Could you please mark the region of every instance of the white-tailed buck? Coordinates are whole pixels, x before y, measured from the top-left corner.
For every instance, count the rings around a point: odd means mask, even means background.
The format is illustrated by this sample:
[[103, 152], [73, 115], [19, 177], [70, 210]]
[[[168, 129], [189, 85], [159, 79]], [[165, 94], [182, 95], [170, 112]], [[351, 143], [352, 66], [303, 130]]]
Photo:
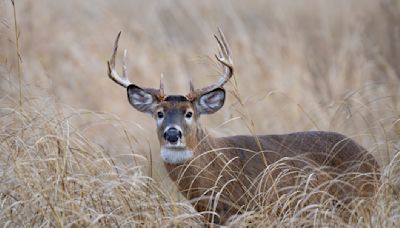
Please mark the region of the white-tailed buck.
[[[316, 167], [322, 169], [327, 173], [325, 177], [317, 177], [323, 180], [349, 173], [355, 173], [349, 185], [343, 184], [329, 186], [326, 191], [337, 196], [337, 199], [343, 202], [352, 195], [361, 197], [371, 195], [375, 189], [373, 182], [377, 177], [379, 167], [373, 156], [353, 140], [338, 133], [318, 131], [299, 132], [281, 135], [239, 135], [219, 138], [211, 137], [199, 123], [200, 116], [217, 112], [224, 105], [225, 95], [224, 85], [232, 76], [234, 72], [230, 49], [223, 34], [220, 30], [219, 35], [215, 35], [220, 50], [216, 58], [223, 67], [223, 74], [215, 83], [200, 89], [195, 89], [190, 82], [190, 92], [186, 95], [164, 95], [162, 80], [159, 89], [143, 88], [129, 81], [127, 76], [124, 56], [122, 76], [115, 71], [115, 61], [120, 33], [116, 39], [113, 55], [108, 63], [108, 75], [116, 83], [126, 88], [129, 102], [137, 110], [148, 114], [155, 119], [157, 127], [157, 133], [160, 144], [160, 153], [170, 177], [177, 185], [182, 194], [192, 203], [199, 212], [212, 211], [206, 216], [211, 222], [224, 223], [229, 216], [243, 212], [251, 207], [252, 203], [256, 204], [256, 197], [268, 192], [277, 197], [289, 192], [292, 187], [296, 185], [296, 179], [293, 175], [289, 175], [285, 167], [293, 167], [304, 171], [309, 167]], [[270, 168], [278, 162], [283, 162], [288, 166], [277, 166]]]

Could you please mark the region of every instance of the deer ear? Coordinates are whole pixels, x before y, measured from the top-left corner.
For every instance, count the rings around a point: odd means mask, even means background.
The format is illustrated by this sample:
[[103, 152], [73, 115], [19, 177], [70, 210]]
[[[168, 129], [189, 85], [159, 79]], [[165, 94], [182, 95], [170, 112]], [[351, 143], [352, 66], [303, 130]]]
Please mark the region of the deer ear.
[[224, 105], [225, 97], [225, 90], [221, 88], [216, 88], [218, 89], [215, 89], [210, 92], [203, 94], [197, 98], [194, 102], [196, 109], [197, 110], [199, 114], [211, 114], [217, 111]]
[[133, 107], [139, 111], [153, 115], [155, 108], [158, 103], [158, 100], [154, 94], [133, 84], [132, 84], [127, 87], [128, 99], [130, 103]]

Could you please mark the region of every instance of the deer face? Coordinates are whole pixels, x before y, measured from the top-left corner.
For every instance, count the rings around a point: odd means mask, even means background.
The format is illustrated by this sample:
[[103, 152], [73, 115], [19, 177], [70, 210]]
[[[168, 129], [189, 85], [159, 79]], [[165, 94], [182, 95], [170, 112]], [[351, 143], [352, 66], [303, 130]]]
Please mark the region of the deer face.
[[150, 114], [155, 120], [157, 127], [157, 133], [161, 148], [161, 156], [165, 162], [172, 164], [178, 164], [190, 159], [193, 155], [193, 151], [198, 142], [196, 136], [198, 120], [200, 115], [213, 113], [217, 111], [223, 106], [225, 98], [225, 92], [222, 88], [218, 88], [197, 97], [177, 95], [173, 95], [162, 98], [148, 89], [143, 89], [131, 84], [128, 88], [128, 97], [129, 101], [134, 108], [142, 112]]
[[161, 156], [165, 162], [172, 164], [177, 164], [182, 163], [190, 159], [193, 155], [193, 151], [197, 145], [198, 141], [196, 136], [199, 117], [204, 114], [210, 114], [216, 112], [223, 106], [225, 98], [225, 91], [222, 87], [233, 76], [233, 65], [229, 48], [225, 38], [221, 30], [219, 30], [219, 36], [214, 35], [217, 41], [220, 50], [216, 56], [216, 58], [221, 64], [223, 68], [223, 73], [217, 81], [210, 85], [200, 89], [194, 90], [192, 83], [190, 83], [190, 93], [186, 96], [177, 95], [165, 96], [162, 82], [161, 80], [159, 89], [149, 88], [141, 88], [130, 81], [127, 76], [126, 57], [126, 49], [124, 53], [123, 69], [121, 77], [115, 69], [115, 60], [117, 52], [119, 39], [121, 33], [119, 33], [115, 41], [113, 54], [108, 62], [108, 75], [113, 81], [127, 89], [129, 101], [133, 107], [139, 111], [149, 114], [155, 119], [157, 126], [157, 133], [161, 147]]

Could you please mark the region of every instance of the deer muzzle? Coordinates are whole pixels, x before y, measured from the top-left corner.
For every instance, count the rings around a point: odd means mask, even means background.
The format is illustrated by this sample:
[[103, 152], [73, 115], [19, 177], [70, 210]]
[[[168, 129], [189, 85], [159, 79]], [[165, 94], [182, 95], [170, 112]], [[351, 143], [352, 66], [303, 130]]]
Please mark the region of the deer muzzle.
[[182, 131], [178, 129], [175, 127], [169, 127], [164, 133], [164, 139], [169, 143], [173, 145], [176, 145], [181, 140], [182, 136]]

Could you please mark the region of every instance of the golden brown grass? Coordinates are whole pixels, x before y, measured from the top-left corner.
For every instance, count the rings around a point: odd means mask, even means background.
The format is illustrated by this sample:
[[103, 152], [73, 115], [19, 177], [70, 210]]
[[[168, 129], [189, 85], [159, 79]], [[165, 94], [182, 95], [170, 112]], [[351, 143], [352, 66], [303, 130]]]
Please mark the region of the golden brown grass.
[[[203, 118], [203, 123], [215, 135], [279, 133], [314, 129], [338, 131], [352, 137], [372, 152], [382, 166], [382, 175], [378, 193], [370, 199], [354, 198], [345, 209], [332, 206], [334, 196], [325, 196], [316, 201], [313, 196], [322, 194], [321, 185], [313, 183], [313, 177], [324, 172], [320, 169], [300, 173], [299, 185], [273, 202], [264, 202], [270, 193], [260, 188], [259, 195], [254, 198], [255, 203], [245, 208], [244, 213], [230, 219], [228, 226], [325, 226], [400, 227], [400, 154], [400, 108], [400, 2], [396, 0], [347, 0], [327, 1], [313, 0], [289, 1], [150, 1], [53, 1], [49, 0], [15, 1], [20, 35], [14, 27], [13, 9], [10, 1], [1, 0], [0, 8], [0, 225], [5, 226], [136, 226], [202, 226], [200, 216], [179, 194], [167, 178], [158, 154], [158, 147], [153, 120], [129, 107], [125, 92], [106, 77], [106, 61], [111, 53], [114, 39], [118, 31], [123, 30], [120, 46], [128, 49], [130, 78], [142, 86], [156, 86], [160, 74], [164, 72], [167, 93], [187, 93], [189, 77], [194, 79], [195, 85], [202, 86], [214, 80], [218, 74], [218, 66], [210, 57], [218, 47], [212, 37], [218, 26], [222, 27], [232, 48], [236, 72], [234, 80], [226, 87], [229, 92], [225, 108], [215, 115]], [[21, 55], [22, 106], [19, 102], [18, 51]], [[342, 213], [350, 214], [350, 220], [341, 219]], [[19, 48], [16, 47], [15, 37], [19, 37]], [[272, 169], [281, 164], [273, 164], [266, 169]], [[340, 182], [339, 178], [326, 183]]]
[[[142, 172], [140, 166], [125, 166], [118, 164], [107, 151], [81, 135], [69, 122], [72, 116], [80, 114], [65, 115], [54, 109], [52, 102], [41, 104], [31, 102], [32, 108], [24, 108], [22, 112], [9, 106], [1, 109], [1, 120], [4, 124], [1, 129], [1, 157], [0, 161], [1, 173], [1, 204], [0, 223], [4, 226], [54, 226], [59, 227], [76, 225], [81, 226], [97, 225], [110, 226], [158, 226], [200, 224], [199, 215], [187, 203], [175, 201], [167, 197], [156, 183]], [[137, 156], [132, 153], [131, 157]]]

